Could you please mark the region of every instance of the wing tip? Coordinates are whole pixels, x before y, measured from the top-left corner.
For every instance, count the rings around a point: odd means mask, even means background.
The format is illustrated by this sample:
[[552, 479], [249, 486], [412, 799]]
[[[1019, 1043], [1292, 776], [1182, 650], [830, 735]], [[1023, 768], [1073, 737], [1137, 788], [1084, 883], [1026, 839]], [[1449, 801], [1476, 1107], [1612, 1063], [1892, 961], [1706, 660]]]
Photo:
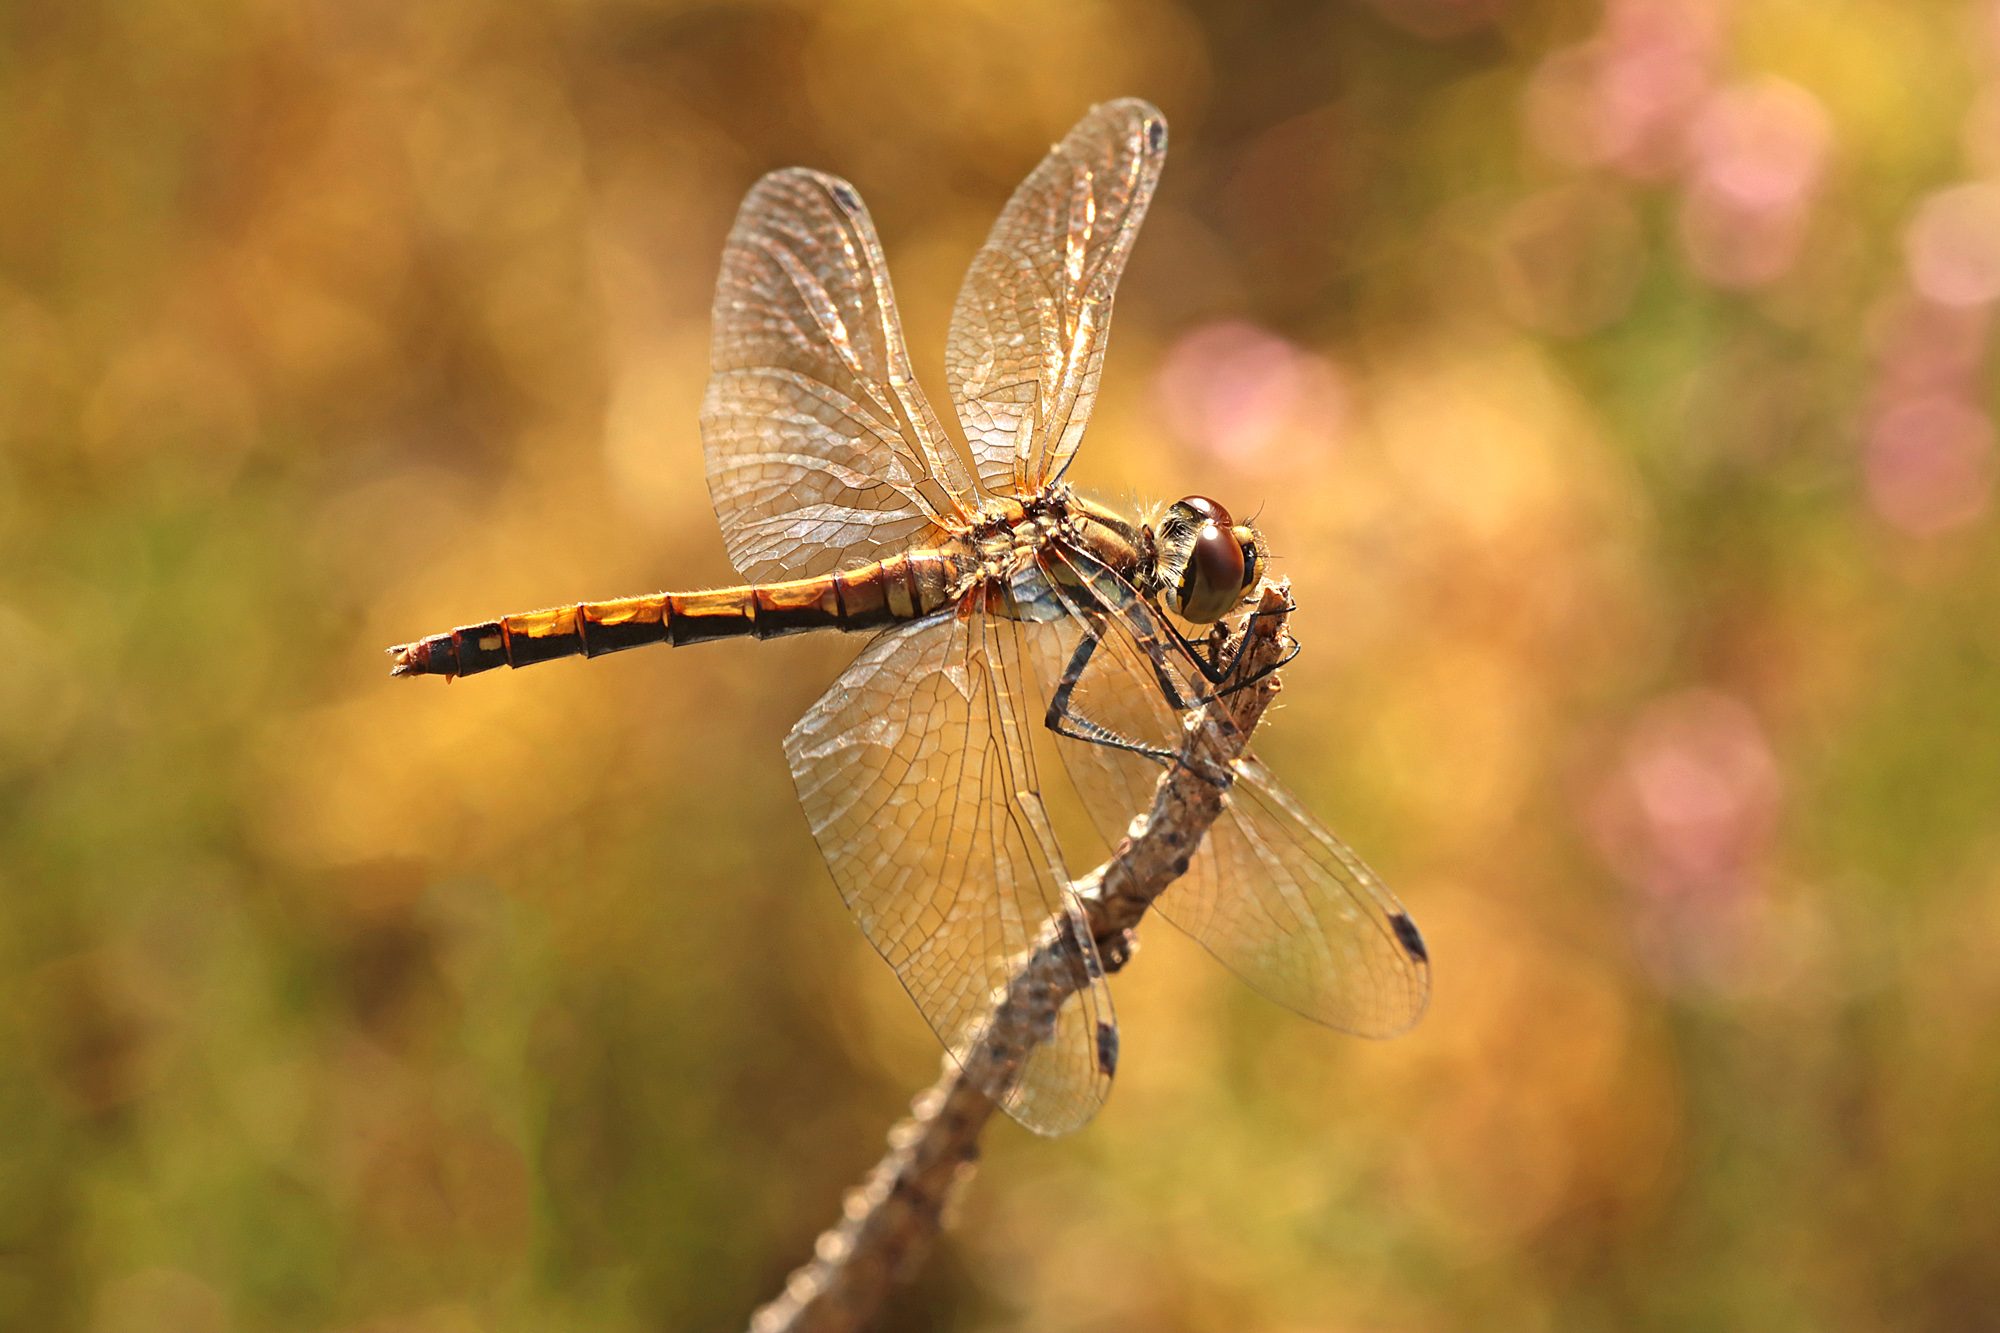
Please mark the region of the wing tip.
[[767, 172], [750, 187], [739, 207], [739, 226], [745, 217], [757, 217], [760, 201], [768, 194], [807, 191], [821, 194], [831, 199], [837, 209], [850, 219], [867, 219], [868, 211], [857, 189], [843, 177], [814, 168], [794, 165]]
[[1168, 122], [1163, 113], [1148, 100], [1138, 97], [1124, 97], [1094, 105], [1071, 132], [1072, 136], [1096, 122], [1123, 119], [1130, 125], [1129, 133], [1143, 132], [1147, 149], [1155, 156], [1165, 153], [1168, 143]]

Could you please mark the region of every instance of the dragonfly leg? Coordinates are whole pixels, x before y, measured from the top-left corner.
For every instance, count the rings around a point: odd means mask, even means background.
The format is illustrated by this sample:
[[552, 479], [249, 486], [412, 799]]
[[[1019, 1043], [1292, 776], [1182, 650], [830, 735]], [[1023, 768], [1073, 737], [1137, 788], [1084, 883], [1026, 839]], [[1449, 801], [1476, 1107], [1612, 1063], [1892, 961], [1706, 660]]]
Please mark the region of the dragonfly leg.
[[[1244, 620], [1244, 629], [1226, 665], [1220, 661], [1220, 641], [1212, 634], [1208, 641], [1206, 653], [1169, 621], [1162, 622], [1205, 679], [1212, 685], [1223, 686], [1235, 671], [1252, 639], [1249, 629], [1260, 618], [1289, 614], [1296, 606], [1287, 593], [1285, 606], [1268, 611], [1254, 611]], [[1220, 698], [1235, 693], [1283, 667], [1297, 656], [1302, 646], [1294, 639], [1287, 652], [1277, 661], [1259, 670], [1247, 678], [1229, 685], [1214, 697]]]
[[1128, 963], [1139, 947], [1139, 941], [1135, 930], [1129, 927], [1096, 941], [1097, 949], [1104, 971], [1109, 974], [1116, 974]]
[[[1070, 699], [1095, 651], [1103, 628], [1096, 622], [1083, 635], [1053, 695], [1045, 720], [1047, 726], [1058, 735], [1144, 756], [1165, 767], [1186, 765], [1188, 771], [1209, 784], [1225, 790], [1233, 784], [1234, 774], [1226, 769], [1211, 771], [1186, 763], [1183, 751], [1135, 741], [1077, 712]], [[1174, 711], [1185, 713], [1195, 706], [1184, 701], [1160, 658], [1158, 647], [1147, 645], [1158, 682]]]
[[1135, 753], [1165, 765], [1177, 758], [1177, 752], [1130, 739], [1078, 713], [1072, 705], [1071, 698], [1099, 642], [1101, 631], [1093, 626], [1084, 632], [1052, 696], [1044, 723], [1056, 734], [1094, 744]]

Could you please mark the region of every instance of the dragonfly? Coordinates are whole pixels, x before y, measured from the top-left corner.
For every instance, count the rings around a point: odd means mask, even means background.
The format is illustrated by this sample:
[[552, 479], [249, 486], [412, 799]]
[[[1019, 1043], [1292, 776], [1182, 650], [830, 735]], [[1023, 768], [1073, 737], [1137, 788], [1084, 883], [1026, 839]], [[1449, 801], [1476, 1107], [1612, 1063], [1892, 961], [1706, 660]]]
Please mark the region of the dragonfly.
[[[712, 372], [700, 413], [708, 486], [739, 586], [576, 604], [501, 617], [391, 648], [394, 674], [457, 676], [636, 647], [833, 630], [873, 635], [847, 670], [788, 733], [784, 748], [801, 804], [842, 899], [947, 1048], [961, 1057], [1022, 959], [1054, 931], [1078, 969], [1050, 1029], [991, 1096], [1036, 1133], [1061, 1134], [1087, 1123], [1107, 1097], [1117, 1063], [1117, 1029], [1105, 972], [1041, 793], [1033, 728], [1044, 727], [1098, 833], [1115, 846], [1177, 752], [1183, 717], [1229, 679], [1213, 628], [1244, 608], [1270, 568], [1266, 539], [1212, 498], [1190, 495], [1147, 516], [1128, 515], [1065, 482], [1098, 392], [1116, 289], [1166, 160], [1168, 123], [1148, 102], [1127, 98], [1094, 106], [1018, 187], [970, 265], [949, 322], [945, 375], [972, 464], [947, 435], [912, 373], [882, 247], [867, 208], [848, 181], [803, 167], [769, 173], [747, 193], [726, 242], [713, 308]], [[1430, 991], [1429, 952], [1408, 914], [1374, 874], [1248, 751], [1223, 774], [1228, 804], [1155, 908], [1260, 992], [1308, 1018], [1361, 1036], [1392, 1037], [1420, 1018]]]

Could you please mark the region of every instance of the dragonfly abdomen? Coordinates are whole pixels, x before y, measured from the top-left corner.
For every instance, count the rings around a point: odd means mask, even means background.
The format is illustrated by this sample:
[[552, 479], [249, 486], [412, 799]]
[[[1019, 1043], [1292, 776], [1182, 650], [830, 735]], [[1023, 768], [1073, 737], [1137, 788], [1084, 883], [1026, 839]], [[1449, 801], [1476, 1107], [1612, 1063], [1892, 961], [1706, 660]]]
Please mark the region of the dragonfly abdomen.
[[389, 650], [396, 655], [392, 675], [470, 675], [503, 666], [517, 667], [577, 655], [592, 657], [663, 641], [678, 646], [736, 637], [764, 639], [822, 629], [868, 631], [930, 616], [950, 605], [958, 564], [944, 552], [919, 550], [842, 573], [778, 583], [693, 592], [665, 592], [637, 598], [579, 604], [518, 614], [463, 627]]

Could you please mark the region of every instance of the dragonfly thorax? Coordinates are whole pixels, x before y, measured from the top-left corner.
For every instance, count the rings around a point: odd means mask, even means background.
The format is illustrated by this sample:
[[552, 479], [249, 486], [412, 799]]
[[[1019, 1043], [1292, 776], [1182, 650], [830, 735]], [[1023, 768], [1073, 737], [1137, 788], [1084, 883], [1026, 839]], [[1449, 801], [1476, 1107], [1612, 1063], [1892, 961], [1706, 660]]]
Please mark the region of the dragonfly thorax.
[[1257, 585], [1268, 555], [1261, 534], [1250, 524], [1235, 524], [1226, 507], [1205, 496], [1188, 496], [1170, 505], [1153, 529], [1155, 553], [1154, 580], [1163, 602], [1180, 617], [1197, 624], [1212, 623], [1227, 614]]

